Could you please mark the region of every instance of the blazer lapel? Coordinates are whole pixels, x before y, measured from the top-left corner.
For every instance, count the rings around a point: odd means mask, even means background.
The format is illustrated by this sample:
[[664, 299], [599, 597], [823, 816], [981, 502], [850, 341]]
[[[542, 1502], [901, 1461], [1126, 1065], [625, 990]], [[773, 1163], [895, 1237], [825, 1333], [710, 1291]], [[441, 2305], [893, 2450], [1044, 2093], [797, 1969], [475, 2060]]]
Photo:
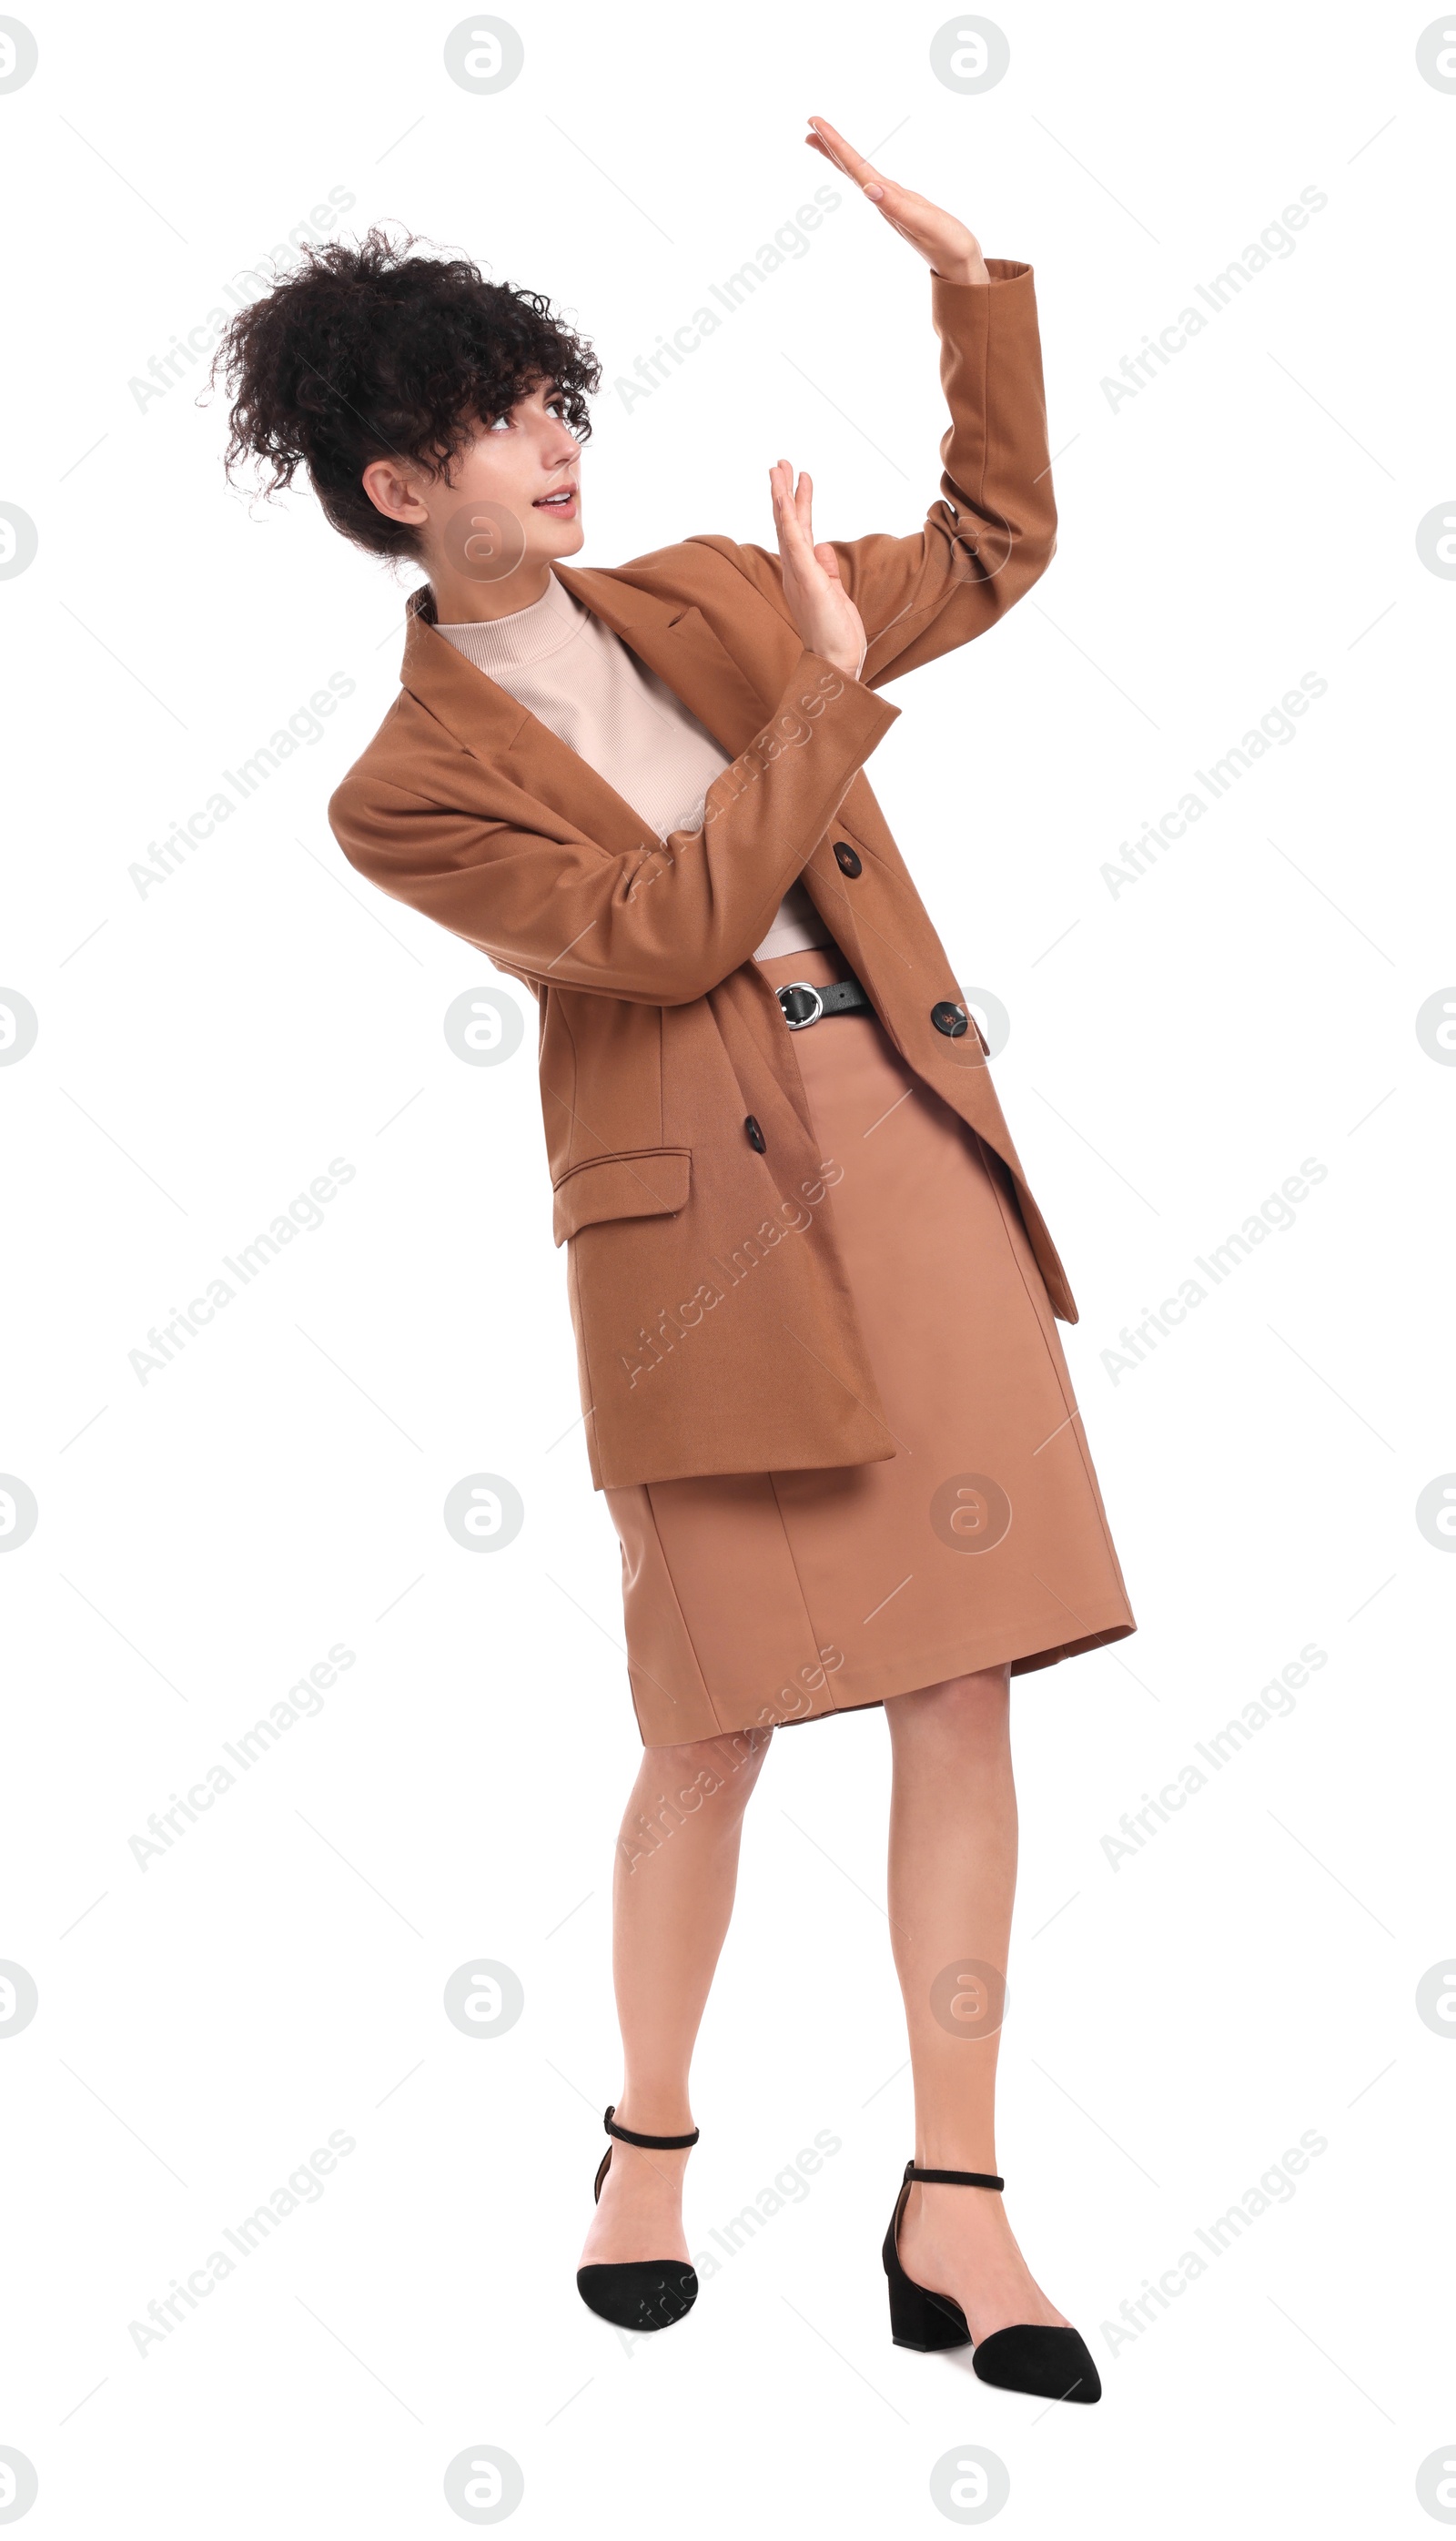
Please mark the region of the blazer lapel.
[[[620, 851], [657, 842], [643, 819], [580, 755], [439, 634], [428, 583], [409, 595], [401, 684], [447, 727], [473, 758], [505, 774], [511, 785], [601, 844]], [[763, 728], [781, 690], [776, 670], [771, 694], [761, 693], [694, 605], [643, 590], [614, 572], [555, 567], [559, 580], [665, 683], [732, 758]], [[802, 873], [808, 894], [833, 936], [852, 963], [860, 950], [860, 931], [832, 850], [832, 832]]]
[[[735, 757], [764, 726], [782, 690], [778, 671], [771, 673], [771, 693], [758, 690], [694, 606], [666, 602], [608, 572], [578, 572], [557, 567], [558, 577], [656, 672], [730, 755]], [[834, 858], [832, 836], [821, 843], [801, 875], [813, 906], [852, 964], [860, 950], [861, 937], [844, 880]]]
[[[409, 596], [401, 684], [447, 727], [473, 756], [503, 770], [512, 784], [607, 846], [623, 849], [656, 841], [640, 814], [574, 750], [437, 632], [431, 589], [426, 583]], [[763, 725], [768, 708], [694, 606], [646, 593], [607, 572], [557, 569], [559, 580], [671, 688], [732, 758]]]

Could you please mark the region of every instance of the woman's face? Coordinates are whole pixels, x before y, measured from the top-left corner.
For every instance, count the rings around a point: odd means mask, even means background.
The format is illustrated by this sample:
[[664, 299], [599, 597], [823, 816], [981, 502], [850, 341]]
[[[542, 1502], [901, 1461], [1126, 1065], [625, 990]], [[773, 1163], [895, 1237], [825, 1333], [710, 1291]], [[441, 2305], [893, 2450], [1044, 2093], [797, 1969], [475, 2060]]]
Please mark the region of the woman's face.
[[564, 394], [544, 382], [478, 430], [452, 462], [448, 477], [430, 478], [407, 462], [376, 461], [363, 472], [364, 487], [381, 512], [410, 524], [419, 533], [441, 616], [447, 621], [460, 599], [485, 601], [489, 586], [508, 583], [518, 589], [539, 587], [549, 561], [575, 553], [582, 544], [580, 445], [566, 420]]
[[565, 394], [543, 383], [502, 415], [494, 418], [467, 447], [452, 470], [453, 484], [440, 490], [455, 497], [455, 508], [482, 501], [504, 508], [526, 536], [525, 553], [546, 559], [575, 552], [582, 543], [580, 484], [580, 446], [566, 419]]

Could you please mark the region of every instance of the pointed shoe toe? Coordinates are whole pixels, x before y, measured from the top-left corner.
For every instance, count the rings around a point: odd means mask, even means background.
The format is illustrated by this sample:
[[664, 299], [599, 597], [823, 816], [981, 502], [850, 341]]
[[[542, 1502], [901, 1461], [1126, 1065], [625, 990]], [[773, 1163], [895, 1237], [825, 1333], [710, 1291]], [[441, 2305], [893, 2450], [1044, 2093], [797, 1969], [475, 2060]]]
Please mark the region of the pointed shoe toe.
[[576, 2284], [583, 2300], [597, 2315], [621, 2328], [637, 2332], [653, 2331], [675, 2324], [691, 2310], [699, 2291], [695, 2269], [686, 2261], [672, 2260], [590, 2265], [577, 2271]]
[[986, 2384], [1051, 2399], [1089, 2404], [1101, 2399], [1102, 2388], [1096, 2364], [1079, 2332], [1072, 2327], [1014, 2324], [975, 2344], [972, 2360], [973, 2372]]

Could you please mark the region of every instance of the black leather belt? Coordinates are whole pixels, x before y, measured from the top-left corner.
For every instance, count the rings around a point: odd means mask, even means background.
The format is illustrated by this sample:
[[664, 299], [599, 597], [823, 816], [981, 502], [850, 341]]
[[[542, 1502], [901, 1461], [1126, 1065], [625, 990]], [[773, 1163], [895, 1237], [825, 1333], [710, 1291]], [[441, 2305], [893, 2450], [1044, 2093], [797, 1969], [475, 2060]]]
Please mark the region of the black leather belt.
[[860, 1011], [872, 1011], [870, 996], [857, 979], [849, 979], [821, 986], [803, 982], [793, 982], [780, 987], [775, 992], [790, 1030], [799, 1030], [817, 1022], [824, 1016]]

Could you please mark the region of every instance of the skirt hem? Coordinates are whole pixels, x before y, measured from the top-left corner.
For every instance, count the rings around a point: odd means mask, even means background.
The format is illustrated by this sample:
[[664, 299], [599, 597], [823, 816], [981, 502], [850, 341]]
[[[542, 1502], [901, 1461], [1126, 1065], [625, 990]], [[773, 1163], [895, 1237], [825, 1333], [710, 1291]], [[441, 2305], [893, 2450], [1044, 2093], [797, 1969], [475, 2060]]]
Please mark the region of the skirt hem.
[[[1126, 1607], [1120, 1614], [1069, 1640], [1018, 1651], [982, 1647], [969, 1650], [964, 1643], [950, 1650], [877, 1670], [854, 1670], [855, 1688], [851, 1700], [812, 1702], [794, 1710], [775, 1703], [761, 1704], [756, 1713], [742, 1719], [722, 1719], [714, 1705], [715, 1727], [698, 1733], [702, 1738], [745, 1733], [752, 1729], [798, 1725], [884, 1705], [896, 1697], [1005, 1664], [1013, 1676], [1034, 1672], [1132, 1635], [1138, 1627]], [[882, 1675], [893, 1679], [870, 1692], [863, 1681]], [[685, 1741], [643, 1739], [644, 1747], [681, 1744]]]

